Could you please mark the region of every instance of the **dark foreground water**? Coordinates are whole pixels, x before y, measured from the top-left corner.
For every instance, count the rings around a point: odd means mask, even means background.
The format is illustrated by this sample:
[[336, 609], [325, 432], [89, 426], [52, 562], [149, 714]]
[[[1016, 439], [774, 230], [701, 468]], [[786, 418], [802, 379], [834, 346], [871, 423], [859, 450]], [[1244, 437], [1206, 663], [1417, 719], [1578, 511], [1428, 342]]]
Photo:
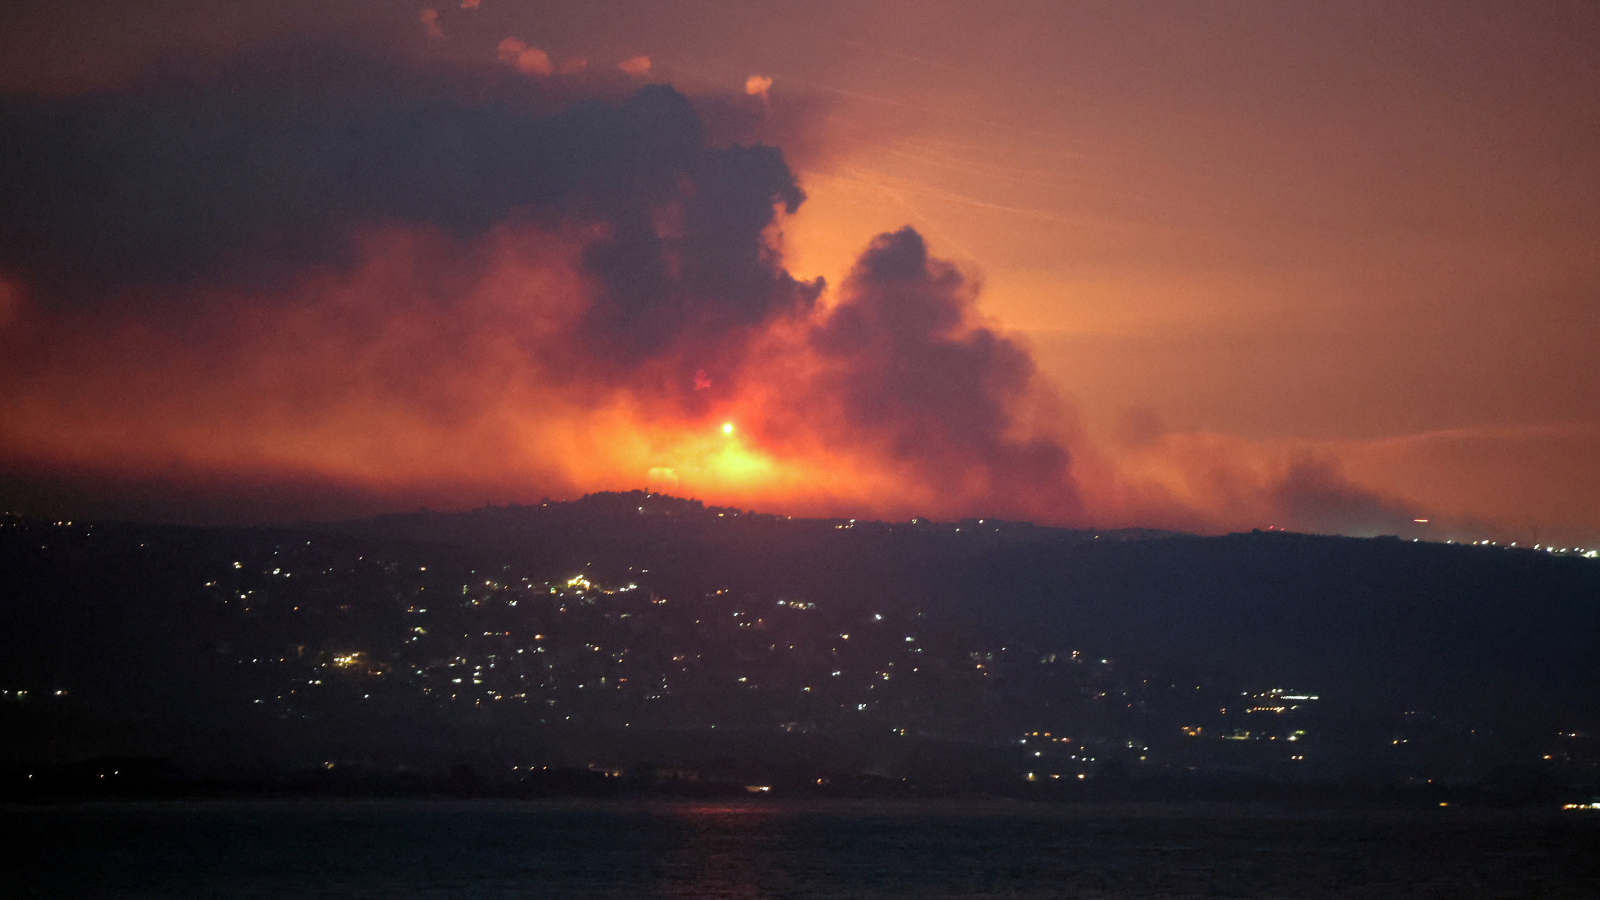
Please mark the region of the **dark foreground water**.
[[1469, 811], [1288, 813], [1188, 806], [1114, 807], [930, 804], [651, 804], [319, 801], [0, 807], [0, 896], [84, 898], [637, 898], [1212, 898], [1600, 898], [1600, 815]]

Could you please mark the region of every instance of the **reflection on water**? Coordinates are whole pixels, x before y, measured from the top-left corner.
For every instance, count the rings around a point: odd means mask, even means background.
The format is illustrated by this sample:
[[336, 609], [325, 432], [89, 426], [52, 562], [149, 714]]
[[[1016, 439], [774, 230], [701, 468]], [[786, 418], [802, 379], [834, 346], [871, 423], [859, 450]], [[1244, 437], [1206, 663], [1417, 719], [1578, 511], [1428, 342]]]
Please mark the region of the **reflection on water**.
[[730, 805], [695, 805], [670, 808], [669, 814], [684, 823], [683, 845], [669, 854], [662, 866], [657, 887], [662, 896], [676, 898], [725, 898], [743, 900], [773, 897], [783, 877], [773, 864], [780, 855], [774, 846], [781, 838], [775, 827], [778, 811], [774, 806]]
[[473, 803], [389, 802], [138, 804], [0, 808], [0, 894], [6, 897], [137, 898], [383, 898], [389, 900], [464, 898], [702, 898], [852, 900], [1097, 897], [1130, 900], [1183, 897], [1407, 898], [1505, 897], [1592, 898], [1600, 877], [1600, 817], [1549, 812], [1458, 811], [1277, 813], [1235, 809], [870, 803], [811, 805], [752, 802], [715, 804]]

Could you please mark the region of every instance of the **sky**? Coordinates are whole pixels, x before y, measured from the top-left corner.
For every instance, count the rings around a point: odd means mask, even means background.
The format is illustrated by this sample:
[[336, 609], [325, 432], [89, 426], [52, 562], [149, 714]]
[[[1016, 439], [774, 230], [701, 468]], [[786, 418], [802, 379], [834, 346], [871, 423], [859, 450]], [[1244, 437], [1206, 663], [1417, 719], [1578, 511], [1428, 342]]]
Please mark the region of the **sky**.
[[1075, 526], [1293, 530], [1565, 545], [1600, 542], [1600, 104], [1600, 11], [1585, 3], [708, 2], [170, 2], [10, 7], [0, 54], [0, 502], [27, 513], [233, 523], [328, 518], [425, 507], [452, 509], [640, 487], [791, 515], [1006, 517]]

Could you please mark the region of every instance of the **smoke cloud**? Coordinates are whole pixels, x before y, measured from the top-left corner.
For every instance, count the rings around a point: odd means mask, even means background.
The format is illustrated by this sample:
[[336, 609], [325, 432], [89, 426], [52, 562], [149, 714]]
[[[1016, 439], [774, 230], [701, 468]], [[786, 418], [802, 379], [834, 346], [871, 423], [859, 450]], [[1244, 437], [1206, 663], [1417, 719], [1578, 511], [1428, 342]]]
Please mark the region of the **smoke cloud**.
[[430, 8], [424, 8], [419, 12], [418, 20], [424, 27], [428, 36], [434, 39], [444, 39], [445, 35], [441, 27], [438, 23], [439, 15], [437, 10]]
[[[682, 94], [653, 85], [609, 102], [568, 97], [559, 86], [506, 85], [449, 72], [419, 72], [326, 47], [306, 47], [249, 58], [217, 73], [165, 73], [126, 90], [60, 101], [0, 101], [5, 179], [0, 182], [0, 269], [35, 288], [42, 301], [105, 303], [135, 292], [193, 302], [197, 287], [239, 288], [265, 299], [280, 285], [315, 267], [348, 267], [358, 233], [376, 223], [427, 226], [467, 241], [511, 220], [602, 225], [610, 237], [592, 252], [597, 267], [624, 257], [631, 269], [604, 268], [609, 308], [594, 313], [617, 328], [649, 318], [644, 311], [664, 299], [661, 278], [670, 252], [697, 290], [710, 290], [719, 265], [739, 265], [734, 258], [701, 261], [699, 254], [735, 254], [746, 266], [721, 291], [749, 288], [758, 235], [737, 235], [739, 227], [761, 229], [771, 220], [771, 197], [793, 206], [801, 196], [775, 151], [762, 148], [709, 150], [698, 115]], [[716, 200], [691, 199], [676, 242], [655, 236], [657, 220], [693, 184]]]
[[1064, 446], [1049, 438], [1013, 436], [1013, 411], [1036, 386], [1032, 359], [1024, 348], [992, 330], [972, 323], [978, 290], [951, 265], [930, 257], [923, 238], [910, 227], [877, 237], [860, 258], [844, 287], [841, 302], [814, 328], [809, 341], [822, 360], [815, 395], [837, 406], [840, 430], [873, 443], [879, 451], [915, 472], [918, 481], [979, 502], [984, 497], [1018, 497], [1038, 491], [1035, 501], [1047, 500], [1053, 519], [1076, 518], [1079, 509], [1069, 476], [1070, 456]]
[[547, 53], [541, 49], [529, 47], [523, 40], [508, 36], [497, 45], [497, 54], [500, 60], [513, 66], [525, 74], [547, 76], [553, 73], [552, 63]]
[[[11, 485], [94, 484], [96, 492], [192, 497], [208, 518], [258, 515], [330, 516], [417, 505], [464, 506], [650, 485], [724, 502], [806, 513], [1023, 517], [1058, 523], [1151, 524], [1206, 528], [1268, 511], [1303, 522], [1402, 514], [1311, 462], [1266, 476], [1222, 476], [1150, 426], [1139, 444], [1155, 460], [1147, 472], [1118, 470], [1074, 433], [1070, 412], [1042, 387], [1027, 348], [980, 317], [977, 280], [935, 256], [912, 228], [875, 237], [838, 288], [794, 276], [783, 263], [782, 225], [806, 197], [782, 150], [729, 135], [802, 129], [810, 110], [740, 96], [692, 98], [597, 67], [554, 73], [544, 52], [509, 37], [497, 49], [502, 65], [477, 70], [416, 68], [327, 45], [280, 47], [217, 67], [171, 64], [123, 88], [70, 97], [0, 99], [0, 467]], [[630, 76], [650, 71], [643, 56], [619, 65]]]

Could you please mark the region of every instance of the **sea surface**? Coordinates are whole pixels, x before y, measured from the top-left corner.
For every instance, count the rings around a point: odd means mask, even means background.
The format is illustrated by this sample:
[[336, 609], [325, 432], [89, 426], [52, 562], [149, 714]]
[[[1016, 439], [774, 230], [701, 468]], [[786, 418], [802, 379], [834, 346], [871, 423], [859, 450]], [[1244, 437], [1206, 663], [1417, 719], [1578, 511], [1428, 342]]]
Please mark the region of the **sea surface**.
[[310, 800], [306, 801], [94, 804], [0, 807], [0, 897], [98, 898], [875, 898], [1584, 898], [1600, 898], [1600, 815], [1555, 811], [1294, 812], [1211, 806], [1095, 806], [980, 803], [670, 803]]

